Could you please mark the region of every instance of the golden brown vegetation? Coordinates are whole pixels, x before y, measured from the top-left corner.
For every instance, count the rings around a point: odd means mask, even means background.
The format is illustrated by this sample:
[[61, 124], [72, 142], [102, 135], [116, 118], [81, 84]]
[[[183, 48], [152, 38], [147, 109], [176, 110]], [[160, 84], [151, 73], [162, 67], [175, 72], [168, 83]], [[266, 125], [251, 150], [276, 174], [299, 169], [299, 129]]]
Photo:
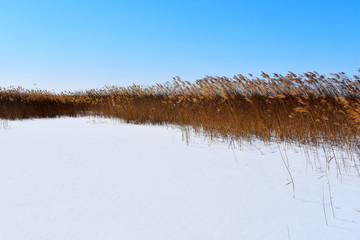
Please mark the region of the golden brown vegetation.
[[351, 151], [359, 152], [360, 147], [358, 135], [360, 131], [360, 76], [347, 77], [344, 73], [333, 74], [329, 77], [314, 72], [310, 72], [299, 75], [290, 72], [286, 75], [273, 74], [272, 76], [262, 73], [260, 78], [251, 78], [241, 75], [237, 75], [232, 78], [222, 77], [208, 77], [198, 80], [194, 83], [183, 81], [177, 77], [170, 83], [158, 84], [151, 86], [109, 87], [84, 91], [56, 93], [38, 90], [12, 89], [0, 88], [0, 118], [7, 119], [15, 119], [94, 115], [121, 118], [128, 122], [160, 124], [176, 124], [182, 126], [192, 126], [195, 130], [202, 131], [212, 137], [224, 137], [233, 139], [250, 138], [254, 136], [265, 141], [276, 139], [288, 142], [298, 142], [311, 145], [327, 144], [329, 146], [343, 147]]

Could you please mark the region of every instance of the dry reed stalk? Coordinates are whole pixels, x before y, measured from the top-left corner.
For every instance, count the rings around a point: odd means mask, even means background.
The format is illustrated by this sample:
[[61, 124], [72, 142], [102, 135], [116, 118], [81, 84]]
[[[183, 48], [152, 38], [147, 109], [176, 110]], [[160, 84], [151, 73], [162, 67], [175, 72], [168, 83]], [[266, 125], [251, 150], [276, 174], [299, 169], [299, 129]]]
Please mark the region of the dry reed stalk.
[[360, 152], [359, 132], [360, 128], [360, 76], [347, 77], [344, 73], [333, 74], [330, 78], [312, 71], [302, 74], [295, 74], [290, 71], [287, 75], [273, 74], [273, 77], [263, 72], [260, 79], [253, 77], [249, 78], [239, 74], [232, 78], [208, 76], [193, 83], [182, 81], [179, 77], [175, 77], [172, 82], [150, 86], [133, 85], [128, 87], [106, 87], [102, 89], [93, 89], [82, 91], [56, 93], [40, 90], [28, 90], [21, 88], [0, 88], [0, 118], [7, 119], [42, 118], [49, 117], [94, 115], [121, 118], [128, 122], [160, 124], [176, 124], [182, 126], [191, 126], [195, 129], [201, 129], [211, 136], [228, 137], [237, 140], [254, 136], [265, 141], [273, 139], [317, 146], [321, 144], [346, 149], [351, 152]]

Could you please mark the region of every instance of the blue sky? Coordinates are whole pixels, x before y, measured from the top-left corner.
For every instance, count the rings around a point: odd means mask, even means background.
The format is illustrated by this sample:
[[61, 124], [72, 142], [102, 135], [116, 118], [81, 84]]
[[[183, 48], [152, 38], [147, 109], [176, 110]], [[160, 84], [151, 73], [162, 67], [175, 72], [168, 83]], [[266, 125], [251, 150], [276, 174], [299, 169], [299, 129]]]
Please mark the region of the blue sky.
[[249, 73], [258, 74], [262, 71], [270, 73], [285, 73], [290, 70], [297, 73], [314, 70], [325, 74], [342, 71], [354, 75], [360, 67], [360, 1], [322, 1], [276, 1], [255, 0], [233, 1], [226, 0], [218, 1], [189, 0], [175, 1], [161, 1], [63, 0], [59, 1], [39, 0], [0, 0], [0, 86], [18, 85], [29, 88], [33, 87], [51, 89], [73, 89], [102, 87], [106, 85], [153, 84], [151, 83], [170, 81], [173, 76], [179, 76], [185, 80], [193, 81], [207, 75], [232, 76], [239, 73]]

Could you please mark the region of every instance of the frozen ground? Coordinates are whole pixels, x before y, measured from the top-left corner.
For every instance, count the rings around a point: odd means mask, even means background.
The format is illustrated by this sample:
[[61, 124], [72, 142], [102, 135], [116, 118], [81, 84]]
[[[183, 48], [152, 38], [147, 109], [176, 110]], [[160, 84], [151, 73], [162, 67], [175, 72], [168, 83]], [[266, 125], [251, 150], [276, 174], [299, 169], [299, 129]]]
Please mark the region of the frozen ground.
[[[182, 140], [181, 130], [164, 127], [144, 126], [115, 123], [110, 120], [97, 120], [92, 118], [64, 119], [50, 120], [31, 120], [0, 123], [0, 240], [85, 239], [116, 239], [193, 240], [264, 239], [284, 240], [335, 239], [343, 240], [360, 239], [360, 178], [353, 173], [343, 174], [341, 178], [333, 170], [328, 176], [309, 167], [304, 154], [295, 150], [287, 150], [291, 172], [294, 179], [296, 196], [294, 200], [289, 176], [276, 144], [265, 146], [261, 143], [233, 150], [225, 144], [219, 143], [209, 146], [198, 138], [191, 139], [189, 147]], [[334, 218], [330, 201], [328, 178], [333, 199]], [[325, 212], [328, 222], [328, 227], [325, 222]]]

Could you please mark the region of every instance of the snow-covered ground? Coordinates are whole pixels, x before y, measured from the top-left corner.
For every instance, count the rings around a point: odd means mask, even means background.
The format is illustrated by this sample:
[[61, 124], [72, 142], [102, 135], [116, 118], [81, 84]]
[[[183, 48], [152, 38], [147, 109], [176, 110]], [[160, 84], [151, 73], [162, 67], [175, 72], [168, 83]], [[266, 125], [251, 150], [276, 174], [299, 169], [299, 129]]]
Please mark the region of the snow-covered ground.
[[[188, 146], [182, 139], [182, 134], [179, 129], [160, 126], [148, 126], [123, 124], [112, 121], [92, 118], [62, 119], [16, 121], [0, 124], [0, 240], [87, 239], [122, 239], [186, 240], [215, 239], [223, 240], [232, 239], [292, 239], [339, 239], [343, 240], [360, 239], [360, 177], [352, 173], [338, 175], [334, 170], [328, 174], [322, 173], [311, 167], [304, 154], [298, 150], [287, 150], [290, 170], [295, 184], [295, 200], [288, 172], [280, 155], [278, 145], [274, 143], [267, 146], [259, 142], [234, 150], [224, 143], [215, 143], [210, 146], [199, 138], [192, 138]], [[329, 203], [331, 194], [333, 204]]]

